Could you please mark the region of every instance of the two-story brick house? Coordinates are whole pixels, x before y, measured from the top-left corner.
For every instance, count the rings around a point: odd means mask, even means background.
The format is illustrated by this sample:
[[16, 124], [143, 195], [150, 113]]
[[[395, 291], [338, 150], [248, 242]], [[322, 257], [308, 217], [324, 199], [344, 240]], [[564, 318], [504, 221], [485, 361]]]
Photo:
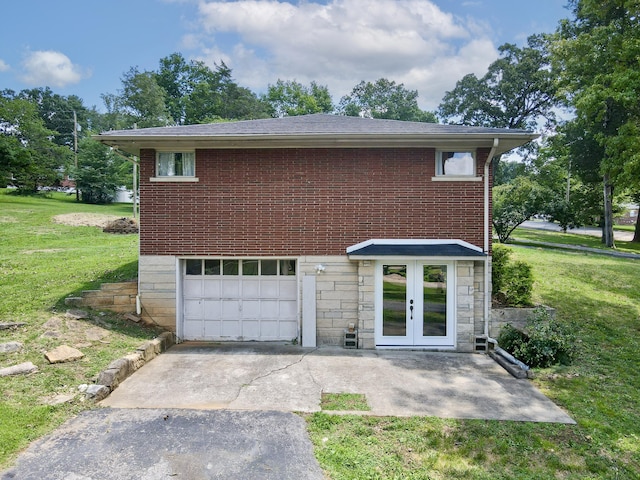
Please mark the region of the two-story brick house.
[[139, 299], [143, 314], [161, 326], [174, 330], [179, 340], [301, 340], [303, 345], [342, 344], [346, 327], [356, 327], [358, 348], [411, 347], [473, 351], [475, 339], [489, 333], [492, 158], [536, 138], [532, 132], [359, 118], [318, 114], [298, 117], [107, 132], [96, 137], [99, 141], [140, 157], [140, 232]]

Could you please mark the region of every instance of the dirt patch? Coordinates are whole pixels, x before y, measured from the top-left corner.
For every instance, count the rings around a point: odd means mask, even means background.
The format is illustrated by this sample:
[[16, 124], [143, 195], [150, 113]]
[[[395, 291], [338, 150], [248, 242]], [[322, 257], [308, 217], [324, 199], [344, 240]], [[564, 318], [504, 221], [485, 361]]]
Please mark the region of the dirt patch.
[[53, 216], [53, 222], [55, 223], [73, 226], [90, 226], [104, 228], [111, 222], [120, 218], [119, 216], [88, 213], [73, 213], [69, 214], [64, 214]]

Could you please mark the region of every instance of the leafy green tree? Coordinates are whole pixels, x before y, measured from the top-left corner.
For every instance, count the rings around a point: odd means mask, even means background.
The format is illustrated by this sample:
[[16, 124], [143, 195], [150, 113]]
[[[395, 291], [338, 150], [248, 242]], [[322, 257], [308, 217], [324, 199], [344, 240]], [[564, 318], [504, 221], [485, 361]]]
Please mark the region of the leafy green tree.
[[139, 128], [171, 125], [173, 121], [166, 104], [166, 92], [157, 82], [152, 72], [140, 72], [136, 67], [132, 67], [122, 78], [123, 87], [115, 106], [120, 109], [128, 120], [129, 126], [136, 124]]
[[519, 176], [509, 183], [497, 186], [493, 188], [493, 226], [501, 243], [505, 243], [509, 238], [511, 234], [519, 225], [528, 220], [534, 215], [540, 213], [544, 200], [546, 194], [543, 188], [529, 176]]
[[275, 85], [269, 84], [267, 93], [263, 98], [269, 105], [272, 111], [272, 117], [294, 116], [317, 113], [331, 113], [334, 108], [330, 94], [327, 86], [321, 86], [314, 82], [307, 86], [295, 81], [285, 81], [278, 79]]
[[433, 113], [421, 110], [417, 104], [418, 91], [405, 89], [404, 84], [398, 84], [385, 78], [380, 78], [374, 83], [362, 81], [353, 88], [352, 92], [341, 99], [337, 109], [338, 113], [348, 116], [360, 116], [368, 118], [388, 119], [436, 123], [437, 119]]
[[553, 124], [556, 119], [554, 109], [558, 104], [556, 97], [556, 82], [550, 68], [551, 60], [545, 36], [540, 35], [528, 37], [527, 47], [521, 48], [511, 44], [505, 44], [499, 47], [501, 57], [490, 65], [486, 74], [479, 79], [473, 74], [468, 74], [460, 80], [452, 91], [446, 92], [437, 111], [438, 118], [447, 123], [500, 128], [525, 129], [535, 130], [541, 120], [545, 120], [549, 124]]
[[124, 168], [126, 161], [111, 153], [110, 148], [88, 137], [80, 142], [78, 158], [78, 169], [72, 169], [76, 183], [76, 187], [81, 193], [81, 201], [85, 203], [98, 204], [104, 204], [113, 202], [116, 190], [127, 182]]
[[67, 148], [59, 146], [51, 141], [56, 132], [47, 129], [39, 115], [36, 105], [31, 101], [20, 98], [7, 98], [7, 91], [0, 95], [0, 177], [5, 185], [10, 183], [16, 186], [19, 193], [35, 193], [41, 186], [53, 186], [61, 177], [60, 171], [67, 162], [71, 152]]
[[612, 226], [614, 189], [629, 189], [632, 193], [640, 191], [640, 75], [638, 60], [640, 56], [640, 29], [637, 24], [640, 13], [640, 4], [634, 0], [569, 0], [575, 18], [562, 22], [552, 44], [554, 69], [558, 74], [562, 90], [568, 104], [575, 108], [576, 118], [574, 123], [580, 131], [577, 140], [591, 145], [575, 147], [595, 151], [594, 144], [600, 148], [598, 167], [591, 170], [599, 173], [604, 185], [604, 216], [605, 220], [604, 241], [606, 245], [614, 247]]

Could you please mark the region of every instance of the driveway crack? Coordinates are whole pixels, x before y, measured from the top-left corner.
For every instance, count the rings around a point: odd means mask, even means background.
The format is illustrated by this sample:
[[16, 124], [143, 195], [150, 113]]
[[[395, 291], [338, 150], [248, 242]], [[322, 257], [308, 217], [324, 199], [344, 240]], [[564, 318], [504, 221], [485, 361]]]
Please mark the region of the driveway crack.
[[[281, 367], [275, 368], [263, 374], [257, 376], [252, 379], [247, 383], [240, 386], [237, 392], [235, 397], [228, 403], [233, 403], [239, 398], [240, 394], [244, 388], [252, 386], [253, 383], [264, 378], [266, 378], [276, 373], [281, 372], [301, 363], [307, 356], [317, 351], [319, 349], [315, 348], [303, 354], [295, 361], [293, 361]], [[309, 374], [314, 384], [318, 386], [321, 390], [321, 385], [317, 382], [313, 375]]]

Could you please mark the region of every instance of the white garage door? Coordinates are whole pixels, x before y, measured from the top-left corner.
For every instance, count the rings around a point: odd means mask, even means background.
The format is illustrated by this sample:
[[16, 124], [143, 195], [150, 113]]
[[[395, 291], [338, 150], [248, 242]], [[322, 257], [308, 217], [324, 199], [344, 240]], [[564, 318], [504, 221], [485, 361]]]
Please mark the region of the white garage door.
[[258, 340], [264, 341], [289, 340], [298, 337], [298, 322], [296, 260], [285, 259], [188, 259], [183, 262], [183, 327], [182, 331], [184, 340], [237, 340], [241, 341]]

